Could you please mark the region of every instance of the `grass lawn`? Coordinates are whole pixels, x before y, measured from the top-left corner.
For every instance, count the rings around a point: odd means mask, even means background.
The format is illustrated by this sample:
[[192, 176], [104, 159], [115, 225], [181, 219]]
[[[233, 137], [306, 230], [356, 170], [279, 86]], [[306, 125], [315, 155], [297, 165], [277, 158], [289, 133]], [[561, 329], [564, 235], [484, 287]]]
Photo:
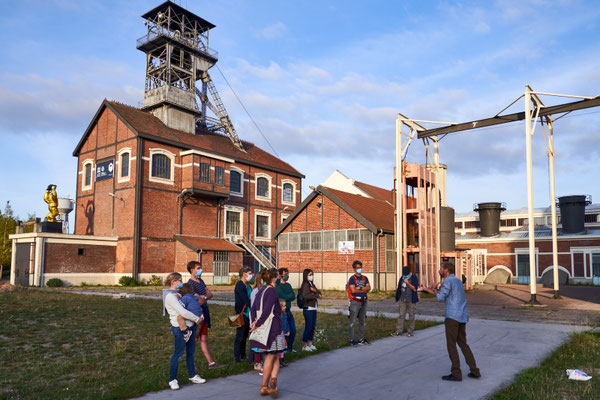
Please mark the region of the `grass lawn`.
[[[147, 299], [114, 299], [106, 297], [23, 289], [0, 293], [0, 399], [114, 399], [135, 397], [150, 392], [168, 388], [168, 364], [173, 348], [170, 326], [167, 317], [162, 317], [160, 301]], [[209, 371], [198, 346], [196, 356], [196, 363], [199, 374], [208, 379], [244, 372], [252, 368], [246, 363], [233, 364], [232, 348], [236, 330], [228, 326], [226, 317], [233, 313], [233, 306], [210, 305], [212, 325], [209, 342], [214, 358], [226, 367]], [[347, 346], [347, 316], [318, 313], [316, 342], [319, 352]], [[367, 339], [372, 340], [387, 336], [395, 329], [396, 319], [367, 318]], [[299, 351], [304, 323], [301, 313], [294, 313], [298, 332], [295, 347]], [[182, 356], [178, 379], [184, 385], [187, 381], [185, 363]], [[437, 323], [417, 320], [415, 329], [424, 329]], [[311, 355], [297, 353], [285, 356], [288, 361]]]
[[[573, 334], [568, 342], [564, 344], [549, 357], [538, 367], [525, 370], [518, 374], [513, 383], [490, 398], [494, 400], [517, 399], [567, 399], [572, 400], [579, 399], [583, 400], [600, 398], [600, 333], [591, 331]], [[588, 382], [568, 380], [565, 369], [579, 369], [594, 377]]]

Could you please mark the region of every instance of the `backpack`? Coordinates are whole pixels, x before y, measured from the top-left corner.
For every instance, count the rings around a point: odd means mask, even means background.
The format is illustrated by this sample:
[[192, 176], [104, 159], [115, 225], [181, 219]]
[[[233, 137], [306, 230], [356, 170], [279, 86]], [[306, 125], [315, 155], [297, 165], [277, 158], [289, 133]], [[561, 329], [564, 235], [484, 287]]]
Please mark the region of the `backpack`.
[[298, 308], [303, 309], [305, 308], [304, 300], [301, 293], [301, 290], [298, 290], [297, 299], [296, 298]]

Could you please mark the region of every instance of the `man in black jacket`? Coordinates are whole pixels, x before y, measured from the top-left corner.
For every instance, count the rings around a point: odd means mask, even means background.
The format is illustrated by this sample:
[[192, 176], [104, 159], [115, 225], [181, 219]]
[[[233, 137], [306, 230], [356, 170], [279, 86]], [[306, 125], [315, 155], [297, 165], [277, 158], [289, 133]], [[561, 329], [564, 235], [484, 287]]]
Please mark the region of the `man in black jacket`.
[[251, 287], [248, 281], [252, 279], [252, 272], [251, 268], [247, 266], [242, 266], [239, 271], [240, 281], [237, 282], [234, 289], [234, 296], [235, 302], [234, 307], [236, 315], [243, 312], [244, 318], [244, 325], [240, 327], [236, 328], [236, 336], [234, 342], [234, 359], [236, 363], [246, 358], [246, 343], [249, 333], [249, 314], [251, 305], [250, 300]]
[[419, 286], [419, 282], [417, 276], [411, 273], [410, 267], [404, 266], [402, 270], [402, 277], [400, 278], [396, 292], [395, 298], [399, 305], [399, 316], [396, 330], [391, 336], [401, 336], [404, 328], [404, 323], [406, 314], [408, 311], [409, 318], [407, 330], [408, 332], [407, 336], [412, 338], [415, 324], [415, 316], [416, 304], [418, 301], [418, 295], [417, 290]]

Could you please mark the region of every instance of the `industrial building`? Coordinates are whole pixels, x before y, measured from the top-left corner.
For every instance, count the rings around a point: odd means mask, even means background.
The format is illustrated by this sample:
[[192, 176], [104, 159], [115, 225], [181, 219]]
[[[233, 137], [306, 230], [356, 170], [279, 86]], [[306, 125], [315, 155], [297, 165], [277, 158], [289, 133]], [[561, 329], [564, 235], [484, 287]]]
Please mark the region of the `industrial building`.
[[121, 276], [132, 276], [139, 280], [155, 275], [162, 277], [175, 270], [187, 274], [185, 266], [190, 260], [201, 260], [206, 283], [227, 283], [243, 264], [269, 267], [275, 265], [275, 244], [272, 233], [300, 202], [302, 174], [287, 163], [256, 146], [239, 138], [208, 71], [217, 62], [218, 53], [209, 47], [209, 31], [216, 26], [173, 2], [167, 1], [142, 15], [148, 32], [137, 40], [137, 48], [146, 55], [146, 73], [143, 106], [139, 108], [107, 100], [103, 101], [72, 153], [78, 158], [75, 227], [75, 235], [41, 232], [13, 235], [13, 283], [43, 285], [49, 278], [59, 278], [68, 283], [116, 284]]

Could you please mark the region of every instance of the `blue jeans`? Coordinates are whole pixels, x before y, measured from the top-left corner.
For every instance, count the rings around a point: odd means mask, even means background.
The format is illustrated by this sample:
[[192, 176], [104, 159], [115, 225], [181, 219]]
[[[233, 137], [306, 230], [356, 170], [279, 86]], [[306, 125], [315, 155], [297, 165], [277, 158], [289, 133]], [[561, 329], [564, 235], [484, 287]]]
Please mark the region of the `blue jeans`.
[[305, 321], [305, 327], [303, 335], [303, 343], [313, 342], [314, 337], [314, 332], [316, 327], [317, 311], [315, 310], [308, 310], [304, 309], [303, 314]]
[[194, 356], [196, 344], [195, 340], [196, 324], [187, 328], [193, 333], [187, 343], [185, 341], [182, 332], [179, 327], [171, 327], [174, 340], [174, 351], [170, 361], [169, 372], [170, 377], [169, 382], [177, 378], [177, 374], [179, 361], [185, 350], [186, 356], [186, 363], [190, 379], [196, 375], [195, 370]]
[[287, 310], [286, 309], [286, 313], [288, 321], [290, 331], [290, 335], [286, 337], [287, 346], [287, 350], [290, 351], [293, 349], [293, 344], [295, 339], [296, 333], [296, 329], [295, 320], [293, 315], [291, 311]]

